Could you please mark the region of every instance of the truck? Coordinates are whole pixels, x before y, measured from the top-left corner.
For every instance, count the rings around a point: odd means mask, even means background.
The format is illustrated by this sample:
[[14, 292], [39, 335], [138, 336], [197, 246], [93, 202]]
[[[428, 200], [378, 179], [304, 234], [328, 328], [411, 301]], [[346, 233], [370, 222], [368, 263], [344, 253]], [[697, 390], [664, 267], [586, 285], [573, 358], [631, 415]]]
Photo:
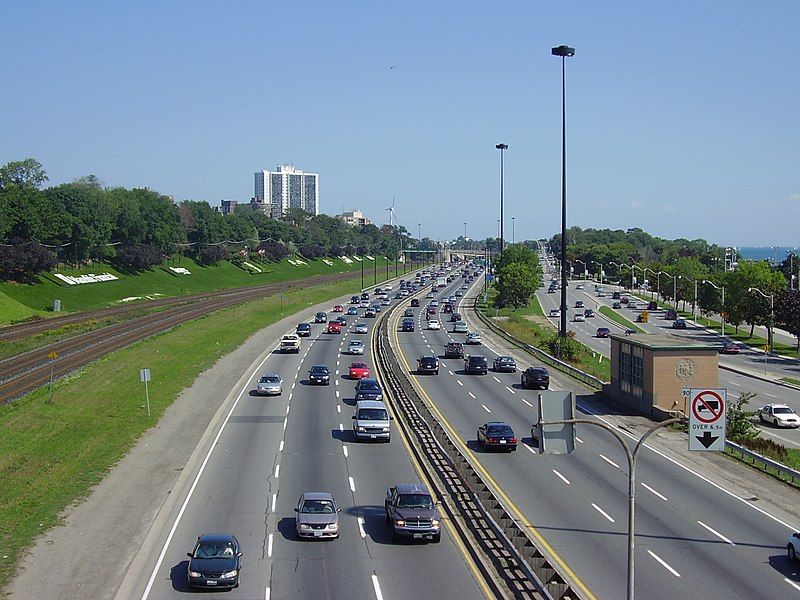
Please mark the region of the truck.
[[436, 287], [438, 288], [442, 288], [446, 286], [446, 278], [442, 277], [438, 277], [436, 281]]
[[301, 344], [299, 336], [294, 334], [287, 334], [282, 337], [280, 344], [280, 349], [282, 353], [294, 353], [298, 354], [300, 351]]

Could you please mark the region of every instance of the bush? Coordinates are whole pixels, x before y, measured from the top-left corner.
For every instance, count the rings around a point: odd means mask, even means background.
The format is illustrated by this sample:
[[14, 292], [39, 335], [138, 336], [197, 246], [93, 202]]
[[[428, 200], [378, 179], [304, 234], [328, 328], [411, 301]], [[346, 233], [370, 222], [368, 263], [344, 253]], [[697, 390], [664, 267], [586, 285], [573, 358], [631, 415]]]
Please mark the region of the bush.
[[580, 343], [575, 340], [575, 333], [572, 331], [567, 331], [567, 337], [563, 338], [556, 334], [556, 335], [549, 338], [545, 342], [550, 353], [561, 360], [574, 360], [577, 356], [580, 350]]
[[4, 280], [12, 280], [21, 283], [35, 283], [36, 275], [42, 272], [52, 270], [58, 262], [56, 256], [51, 250], [36, 242], [26, 242], [21, 239], [16, 238], [9, 240], [8, 246], [3, 248], [3, 256], [0, 266]]
[[745, 439], [740, 442], [736, 442], [761, 455], [785, 464], [787, 463], [789, 457], [788, 450], [782, 445], [777, 443], [770, 439], [764, 438], [753, 438], [751, 439]]
[[151, 244], [144, 244], [133, 246], [124, 246], [118, 251], [117, 258], [117, 263], [134, 271], [141, 271], [162, 263], [164, 258], [159, 248]]
[[325, 256], [325, 250], [322, 246], [314, 244], [303, 244], [299, 250], [301, 255], [305, 258], [313, 260], [320, 257]]
[[222, 260], [225, 260], [228, 256], [228, 250], [226, 245], [222, 244], [221, 245], [203, 246], [198, 255], [198, 262], [207, 266], [216, 264]]
[[753, 423], [754, 411], [748, 411], [744, 407], [748, 402], [754, 398], [756, 394], [752, 392], [744, 392], [736, 399], [728, 402], [726, 438], [734, 442], [744, 445], [746, 441], [756, 439], [759, 434], [759, 428]]
[[281, 260], [289, 255], [289, 250], [281, 243], [270, 239], [269, 241], [265, 242], [260, 245], [259, 250], [264, 249], [264, 256], [270, 261], [276, 262]]

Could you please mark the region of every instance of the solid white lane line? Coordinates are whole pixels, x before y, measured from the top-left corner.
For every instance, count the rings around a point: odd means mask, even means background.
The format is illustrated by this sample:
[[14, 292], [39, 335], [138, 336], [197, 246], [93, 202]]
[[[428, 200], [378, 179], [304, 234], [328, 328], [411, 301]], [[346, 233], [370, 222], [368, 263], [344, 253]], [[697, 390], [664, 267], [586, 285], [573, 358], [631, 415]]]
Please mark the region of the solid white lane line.
[[641, 485], [646, 489], [658, 497], [665, 501], [669, 500], [664, 496], [648, 485], [642, 482]]
[[515, 394], [517, 392], [508, 386], [506, 386], [506, 388], [510, 393]]
[[602, 454], [599, 454], [599, 457], [605, 461], [612, 466], [618, 469], [620, 468], [619, 465]]
[[352, 492], [355, 492], [355, 486], [354, 481], [352, 476], [348, 477], [350, 488]]
[[534, 454], [538, 454], [538, 451], [526, 444], [523, 444], [524, 447]]
[[343, 453], [346, 458], [348, 457], [348, 451], [347, 446], [342, 446], [343, 450]]
[[481, 405], [487, 413], [491, 413], [491, 410], [483, 404], [481, 404]]
[[272, 554], [273, 540], [273, 535], [271, 532], [268, 537], [268, 541], [267, 556], [271, 558]]
[[275, 512], [276, 504], [277, 494], [273, 494], [272, 496], [271, 509], [272, 512]]
[[680, 574], [662, 559], [654, 553], [648, 549], [648, 553], [656, 560], [666, 569], [670, 572], [675, 576], [680, 578]]
[[788, 578], [784, 578], [784, 581], [799, 591], [800, 591], [800, 585], [792, 581]]
[[371, 577], [372, 577], [373, 586], [374, 590], [377, 600], [383, 600], [383, 597], [380, 588], [377, 576], [373, 574]]
[[736, 546], [736, 544], [726, 537], [709, 526], [702, 522], [698, 520], [697, 523], [727, 543], [731, 545]]
[[279, 477], [280, 464], [277, 464], [275, 470], [274, 477], [277, 478]]
[[358, 515], [357, 520], [361, 537], [365, 539], [366, 535], [364, 528], [364, 521], [363, 517], [359, 516]]
[[474, 399], [476, 399], [476, 397], [472, 392], [468, 392], [468, 395]]
[[523, 398], [522, 397], [522, 401], [527, 405], [530, 407], [533, 407], [533, 405], [527, 400]]
[[461, 386], [463, 387], [464, 383], [459, 380], [457, 380], [457, 383]]
[[608, 520], [613, 523], [616, 521], [613, 518], [597, 505], [595, 503], [591, 503], [592, 507], [593, 507]]
[[281, 452], [283, 451], [284, 445], [284, 440], [281, 440], [280, 442], [278, 451]]
[[564, 476], [561, 473], [554, 469], [552, 469], [553, 473], [555, 474], [563, 481], [568, 485], [570, 485], [570, 481]]
[[493, 375], [493, 379], [498, 383], [501, 383], [500, 379], [498, 377], [494, 376]]

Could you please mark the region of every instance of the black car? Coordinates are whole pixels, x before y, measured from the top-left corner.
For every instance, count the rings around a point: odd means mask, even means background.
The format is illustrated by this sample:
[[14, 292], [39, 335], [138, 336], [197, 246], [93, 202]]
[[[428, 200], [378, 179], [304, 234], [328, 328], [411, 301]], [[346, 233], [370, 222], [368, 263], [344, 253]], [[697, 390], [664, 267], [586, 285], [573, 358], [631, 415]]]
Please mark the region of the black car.
[[658, 309], [658, 306], [656, 301], [650, 301], [648, 304], [648, 306], [647, 310], [649, 311], [653, 311]]
[[311, 325], [308, 323], [299, 323], [296, 328], [296, 334], [301, 337], [309, 337], [311, 334]]
[[323, 311], [316, 313], [314, 321], [316, 323], [327, 323], [327, 313]]
[[370, 296], [368, 292], [363, 292], [360, 297], [362, 301], [363, 300], [369, 300], [370, 298]]
[[462, 317], [460, 313], [456, 312], [453, 312], [451, 316], [450, 321], [453, 322], [458, 322], [462, 321]]
[[509, 424], [502, 422], [489, 422], [480, 426], [477, 431], [477, 439], [484, 450], [491, 448], [504, 449], [511, 451], [516, 451], [518, 440]]
[[410, 306], [413, 307], [418, 307], [420, 306], [420, 302], [419, 299], [415, 298], [411, 300], [411, 302]]
[[356, 295], [352, 295], [351, 298], [350, 303], [353, 304], [358, 304], [360, 301], [360, 296]]
[[546, 368], [533, 366], [526, 369], [521, 376], [521, 386], [524, 388], [534, 388], [549, 389], [549, 374]]
[[472, 355], [465, 358], [465, 369], [466, 374], [475, 374], [484, 375], [488, 373], [488, 362], [486, 357], [482, 356]]
[[674, 309], [669, 309], [665, 312], [664, 319], [667, 320], [673, 320], [677, 319], [677, 311]]
[[672, 327], [674, 329], [685, 329], [687, 328], [686, 321], [683, 319], [677, 319], [673, 322]]
[[593, 310], [588, 308], [584, 310], [584, 317], [587, 318], [592, 318], [596, 315], [595, 314]]
[[617, 299], [617, 300], [621, 299], [621, 293], [618, 291], [614, 291], [612, 294], [612, 299]]
[[406, 332], [415, 332], [415, 326], [413, 318], [408, 317], [403, 320], [401, 327], [401, 331]]
[[198, 537], [194, 550], [186, 554], [190, 559], [187, 570], [188, 585], [192, 587], [215, 588], [233, 588], [238, 587], [241, 568], [241, 559], [242, 553], [238, 540], [231, 534], [207, 534]]
[[309, 383], [311, 384], [330, 385], [330, 372], [327, 366], [321, 365], [314, 365], [309, 372]]
[[355, 387], [356, 394], [355, 397], [356, 401], [361, 400], [382, 400], [382, 390], [379, 384], [375, 378], [360, 378]]
[[439, 363], [438, 359], [434, 356], [421, 356], [417, 361], [418, 365], [417, 369], [417, 373], [420, 374], [431, 373], [438, 376], [439, 370]]
[[456, 342], [450, 342], [445, 347], [445, 358], [451, 358], [464, 359], [464, 353], [463, 344]]
[[339, 322], [340, 322], [343, 327], [347, 325], [347, 322], [346, 317], [339, 315], [335, 320]]
[[515, 373], [517, 369], [516, 363], [514, 358], [509, 356], [498, 356], [493, 362], [493, 370], [496, 372], [508, 372]]

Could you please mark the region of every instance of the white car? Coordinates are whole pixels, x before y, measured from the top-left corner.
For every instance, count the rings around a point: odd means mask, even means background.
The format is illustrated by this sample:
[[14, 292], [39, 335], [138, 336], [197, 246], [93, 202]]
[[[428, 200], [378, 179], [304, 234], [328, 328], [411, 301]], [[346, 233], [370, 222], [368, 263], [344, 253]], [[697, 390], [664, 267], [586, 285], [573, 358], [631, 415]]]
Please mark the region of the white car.
[[348, 344], [348, 354], [355, 354], [364, 355], [364, 343], [360, 340], [351, 340]]
[[466, 323], [462, 321], [459, 321], [454, 323], [453, 333], [468, 333], [468, 327]]
[[368, 327], [367, 323], [360, 322], [356, 323], [355, 323], [353, 331], [355, 332], [353, 333], [366, 334], [368, 331]]
[[282, 379], [276, 374], [267, 374], [260, 378], [257, 384], [257, 394], [262, 395], [282, 395]]
[[429, 320], [427, 323], [427, 329], [432, 330], [440, 330], [441, 326], [439, 321], [434, 319], [435, 320]]
[[475, 332], [467, 333], [466, 340], [466, 344], [481, 344], [481, 337], [479, 333]]
[[371, 303], [367, 300], [363, 300], [359, 303], [359, 307], [364, 308], [369, 308], [370, 304]]
[[560, 317], [560, 309], [551, 309], [549, 313], [549, 315], [551, 318], [555, 318]]
[[469, 289], [469, 285], [467, 284], [463, 284], [461, 287], [462, 290], [467, 290]]
[[433, 298], [435, 298], [435, 296], [434, 292], [429, 292], [426, 297], [430, 299]]
[[796, 428], [800, 427], [800, 418], [794, 410], [785, 404], [767, 404], [758, 411], [759, 421], [770, 423], [777, 427], [781, 427]]
[[433, 307], [438, 307], [439, 305], [439, 304], [438, 300], [433, 300], [430, 302], [430, 306]]
[[381, 303], [382, 305], [387, 306], [391, 305], [391, 301], [387, 298], [384, 298]]
[[576, 286], [576, 290], [582, 290], [584, 289], [584, 285], [583, 284], [579, 284]]
[[796, 532], [790, 535], [788, 539], [787, 546], [787, 556], [790, 562], [795, 562], [798, 560], [798, 551], [800, 551], [800, 533]]
[[585, 322], [585, 317], [584, 313], [580, 312], [574, 314], [573, 322]]

